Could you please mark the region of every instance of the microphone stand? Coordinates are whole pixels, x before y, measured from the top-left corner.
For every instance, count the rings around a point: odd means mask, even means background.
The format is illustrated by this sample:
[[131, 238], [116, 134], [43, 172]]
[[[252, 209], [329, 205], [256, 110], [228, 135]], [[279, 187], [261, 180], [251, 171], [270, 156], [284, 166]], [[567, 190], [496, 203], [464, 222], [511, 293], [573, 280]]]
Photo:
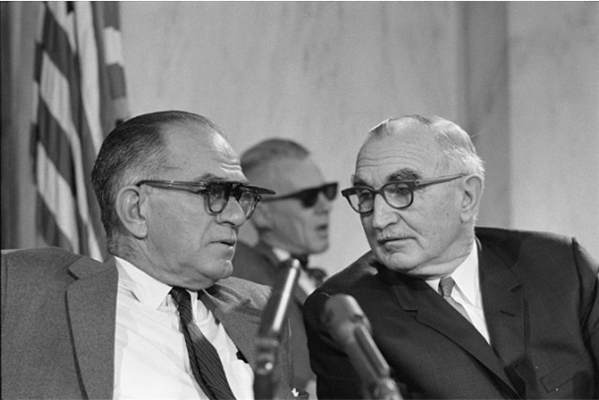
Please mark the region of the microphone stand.
[[286, 319], [288, 309], [300, 272], [300, 262], [296, 259], [290, 258], [282, 263], [277, 269], [277, 275], [273, 289], [263, 313], [255, 343], [256, 353], [256, 363], [254, 371], [254, 393], [255, 399], [273, 399], [276, 384], [273, 374], [277, 361], [277, 356], [283, 332], [284, 323]]

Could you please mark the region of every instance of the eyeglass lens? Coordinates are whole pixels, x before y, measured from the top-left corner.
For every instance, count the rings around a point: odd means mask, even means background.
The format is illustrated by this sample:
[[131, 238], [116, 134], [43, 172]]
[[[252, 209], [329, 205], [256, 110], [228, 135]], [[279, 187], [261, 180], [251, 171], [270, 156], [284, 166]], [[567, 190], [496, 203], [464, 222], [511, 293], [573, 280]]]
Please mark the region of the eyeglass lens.
[[227, 204], [230, 196], [234, 197], [240, 205], [248, 218], [253, 211], [256, 204], [261, 197], [257, 194], [243, 189], [244, 188], [235, 184], [223, 183], [214, 183], [208, 185], [207, 189], [208, 193], [209, 207], [210, 211], [214, 213], [219, 213], [223, 211]]
[[337, 186], [336, 182], [331, 184], [328, 184], [321, 187], [317, 188], [308, 189], [298, 193], [297, 197], [300, 199], [301, 203], [304, 208], [310, 208], [314, 206], [317, 202], [319, 193], [322, 192], [326, 198], [330, 201], [336, 197], [337, 193]]
[[367, 188], [356, 188], [355, 192], [350, 194], [349, 197], [350, 203], [355, 210], [361, 213], [367, 213], [373, 210], [374, 206], [374, 199], [377, 193], [381, 193], [389, 205], [396, 208], [404, 208], [409, 206], [412, 201], [413, 192], [409, 186], [404, 183], [389, 183], [377, 191]]

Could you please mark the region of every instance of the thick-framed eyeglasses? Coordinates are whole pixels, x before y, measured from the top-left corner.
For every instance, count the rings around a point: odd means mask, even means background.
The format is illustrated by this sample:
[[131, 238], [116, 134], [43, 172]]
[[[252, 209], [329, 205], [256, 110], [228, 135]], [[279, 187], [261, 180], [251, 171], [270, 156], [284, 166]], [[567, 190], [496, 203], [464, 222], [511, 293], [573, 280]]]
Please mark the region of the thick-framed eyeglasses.
[[342, 190], [341, 193], [348, 201], [353, 210], [361, 214], [367, 214], [373, 212], [376, 194], [380, 194], [386, 202], [390, 206], [396, 209], [405, 209], [412, 205], [414, 198], [414, 190], [426, 186], [451, 181], [468, 175], [463, 173], [449, 176], [443, 176], [435, 178], [408, 180], [396, 181], [387, 183], [377, 190], [364, 186], [357, 186]]
[[262, 201], [269, 202], [290, 199], [299, 199], [304, 208], [311, 208], [317, 203], [319, 194], [322, 193], [330, 201], [334, 200], [337, 195], [338, 185], [337, 181], [317, 187], [309, 188], [294, 192], [285, 195], [272, 197], [265, 197]]
[[257, 204], [262, 198], [262, 194], [276, 194], [271, 190], [254, 186], [250, 186], [240, 182], [219, 181], [209, 182], [193, 182], [166, 180], [140, 180], [135, 185], [139, 187], [143, 185], [170, 190], [179, 190], [201, 195], [206, 198], [209, 212], [213, 214], [219, 214], [224, 210], [231, 196], [235, 198], [244, 212], [247, 219], [249, 219], [253, 213]]

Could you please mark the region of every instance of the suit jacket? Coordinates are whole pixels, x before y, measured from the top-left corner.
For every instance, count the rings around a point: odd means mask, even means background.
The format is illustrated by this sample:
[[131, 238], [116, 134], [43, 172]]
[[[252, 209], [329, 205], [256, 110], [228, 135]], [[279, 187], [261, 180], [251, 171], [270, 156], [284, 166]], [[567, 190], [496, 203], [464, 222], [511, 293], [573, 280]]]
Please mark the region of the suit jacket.
[[[251, 247], [239, 241], [233, 261], [234, 269], [233, 276], [245, 279], [265, 285], [274, 286], [277, 268], [280, 262], [270, 247], [262, 242], [253, 247]], [[293, 380], [295, 387], [305, 389], [308, 381], [314, 380], [315, 376], [310, 367], [310, 363], [303, 317], [303, 304], [308, 296], [297, 284], [294, 293], [294, 301], [289, 304], [288, 317], [290, 321], [293, 364]]]
[[[14, 251], [2, 254], [2, 398], [60, 398], [64, 399], [87, 398], [107, 399], [113, 397], [115, 346], [115, 327], [118, 274], [113, 257], [103, 263], [56, 248]], [[270, 295], [268, 288], [234, 278], [220, 280], [207, 291], [207, 306], [224, 326], [227, 332], [250, 364], [254, 366], [254, 334], [258, 329], [262, 309]], [[279, 383], [276, 389], [277, 398], [293, 398], [289, 383], [287, 342], [279, 353], [281, 367]]]
[[309, 297], [304, 308], [313, 370], [317, 373], [317, 389], [319, 398], [360, 398], [362, 393], [359, 378], [344, 353], [323, 328], [320, 319], [324, 304], [330, 296], [339, 293], [349, 294], [357, 300], [372, 326], [373, 338], [392, 370], [391, 375], [406, 398], [599, 398], [599, 326], [598, 265], [574, 239], [550, 234], [486, 228], [475, 231], [479, 245], [480, 283], [484, 310], [492, 346], [487, 343], [474, 327], [424, 281], [393, 272], [378, 263], [370, 252], [327, 281]]

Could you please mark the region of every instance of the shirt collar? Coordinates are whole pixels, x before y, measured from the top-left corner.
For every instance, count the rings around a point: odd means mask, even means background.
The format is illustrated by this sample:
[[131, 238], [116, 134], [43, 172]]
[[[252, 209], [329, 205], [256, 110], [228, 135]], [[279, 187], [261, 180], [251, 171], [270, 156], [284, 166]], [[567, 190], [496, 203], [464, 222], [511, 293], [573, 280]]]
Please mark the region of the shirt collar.
[[[478, 253], [476, 243], [474, 243], [470, 252], [466, 259], [456, 268], [450, 276], [454, 279], [457, 288], [472, 305], [477, 305], [482, 307], [482, 298], [480, 293], [479, 282]], [[438, 291], [438, 286], [440, 279], [425, 280], [435, 291]]]
[[468, 257], [464, 261], [451, 275], [455, 282], [457, 287], [468, 301], [473, 305], [481, 305], [482, 303], [480, 292], [478, 260], [478, 253], [476, 244], [473, 244], [472, 249]]
[[130, 291], [133, 296], [143, 304], [153, 309], [157, 309], [165, 301], [172, 287], [157, 280], [146, 273], [129, 262], [119, 257], [115, 256], [117, 267], [119, 274], [119, 282], [122, 286]]
[[273, 246], [272, 250], [275, 255], [278, 259], [280, 261], [284, 261], [290, 258], [291, 256], [290, 252], [287, 251], [279, 248], [274, 248]]

